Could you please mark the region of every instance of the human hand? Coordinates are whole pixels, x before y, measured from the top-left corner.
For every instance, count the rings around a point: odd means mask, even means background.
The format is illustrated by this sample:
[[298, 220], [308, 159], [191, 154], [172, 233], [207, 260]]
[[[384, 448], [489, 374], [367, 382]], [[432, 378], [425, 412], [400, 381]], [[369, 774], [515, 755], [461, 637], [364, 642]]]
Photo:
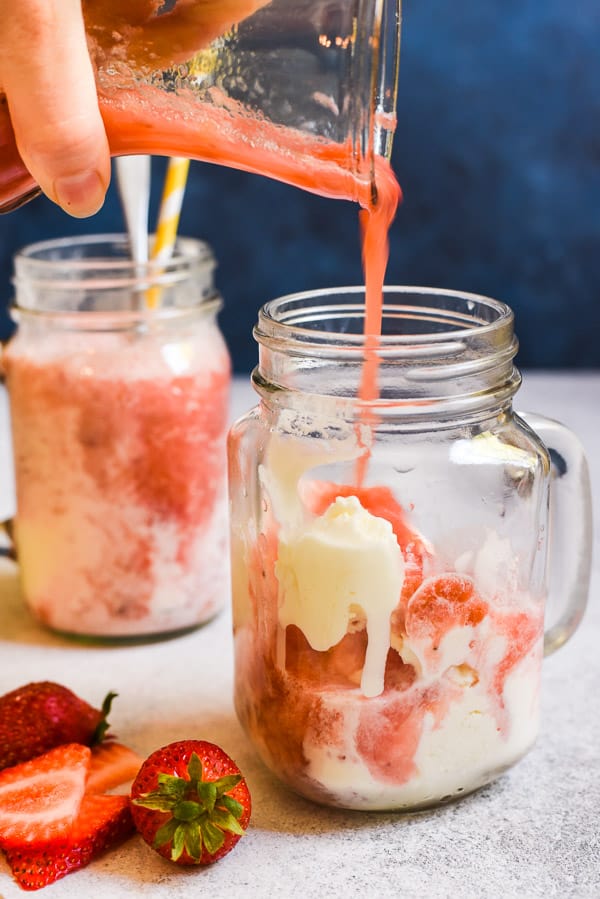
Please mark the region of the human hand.
[[0, 87], [7, 97], [13, 127], [19, 151], [25, 164], [46, 195], [74, 217], [90, 216], [101, 207], [110, 179], [110, 160], [108, 143], [99, 109], [93, 70], [87, 47], [80, 0], [0, 0]]
[[[159, 15], [161, 0], [49, 0], [0, 0], [0, 92], [6, 95], [18, 150], [25, 165], [46, 195], [73, 216], [84, 217], [94, 214], [101, 206], [110, 180], [110, 151], [99, 107], [90, 48], [97, 66], [102, 68], [108, 56], [119, 58], [133, 71], [151, 61], [156, 68], [172, 66], [187, 60], [236, 23], [268, 4], [269, 0], [177, 0], [168, 12]], [[84, 25], [82, 3], [87, 22], [88, 36]]]

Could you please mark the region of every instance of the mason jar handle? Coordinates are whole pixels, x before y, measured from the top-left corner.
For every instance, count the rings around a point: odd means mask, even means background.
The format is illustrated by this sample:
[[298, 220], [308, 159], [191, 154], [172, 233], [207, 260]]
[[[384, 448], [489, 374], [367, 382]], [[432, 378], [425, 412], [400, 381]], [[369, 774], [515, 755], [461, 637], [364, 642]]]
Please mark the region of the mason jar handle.
[[548, 610], [560, 609], [558, 619], [546, 627], [544, 639], [544, 654], [549, 655], [562, 646], [574, 633], [581, 620], [587, 603], [591, 570], [593, 535], [591, 492], [588, 464], [582, 445], [573, 432], [559, 422], [537, 414], [518, 413], [545, 444], [550, 456], [552, 467], [550, 494], [550, 522], [549, 583]]

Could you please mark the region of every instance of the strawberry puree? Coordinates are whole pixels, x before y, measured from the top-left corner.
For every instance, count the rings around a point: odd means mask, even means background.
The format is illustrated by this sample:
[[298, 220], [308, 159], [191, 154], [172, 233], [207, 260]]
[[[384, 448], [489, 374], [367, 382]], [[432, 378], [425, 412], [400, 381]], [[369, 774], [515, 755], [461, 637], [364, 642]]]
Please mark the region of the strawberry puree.
[[[369, 181], [359, 182], [351, 172], [350, 147], [329, 142], [322, 139], [243, 115], [241, 107], [227, 99], [227, 109], [218, 105], [200, 104], [191, 92], [179, 91], [176, 106], [164, 91], [147, 84], [114, 88], [109, 81], [101, 94], [101, 109], [114, 155], [145, 153], [180, 155], [270, 177], [327, 197], [359, 201], [366, 206], [371, 205], [371, 189]], [[160, 131], [156, 126], [157, 117], [160, 121]], [[222, 98], [215, 96], [215, 104]]]
[[[247, 117], [230, 101], [229, 117], [219, 106], [199, 105], [192, 96], [179, 91], [176, 105], [170, 103], [168, 95], [150, 86], [137, 85], [129, 91], [123, 89], [105, 94], [102, 109], [113, 152], [118, 154], [137, 153], [169, 153], [204, 160], [271, 177], [323, 196], [356, 201], [361, 205], [362, 255], [366, 289], [365, 320], [365, 360], [359, 398], [367, 403], [378, 397], [378, 336], [381, 332], [383, 297], [382, 291], [389, 252], [388, 233], [401, 197], [400, 187], [388, 162], [379, 156], [375, 158], [374, 185], [369, 178], [353, 173], [352, 148], [348, 145], [340, 145], [312, 136]], [[357, 464], [356, 481], [362, 484], [368, 462], [366, 449]], [[361, 414], [361, 422], [369, 426], [376, 422], [371, 412], [366, 408]], [[159, 104], [162, 108], [161, 129], [158, 133], [153, 125]]]
[[217, 329], [209, 326], [182, 371], [161, 353], [159, 337], [146, 336], [139, 347], [129, 334], [104, 334], [91, 353], [77, 334], [46, 335], [43, 342], [13, 343], [4, 357], [11, 400], [19, 511], [16, 537], [25, 598], [35, 615], [52, 629], [101, 637], [134, 636], [171, 632], [199, 624], [216, 614], [227, 598], [227, 580], [222, 556], [226, 551], [225, 464], [224, 452], [229, 380], [229, 358]]
[[[179, 0], [169, 12], [156, 15], [163, 5], [157, 0], [136, 0], [124, 5], [113, 0], [84, 0], [83, 5], [90, 54], [95, 67], [99, 102], [112, 155], [134, 154], [179, 155], [265, 175], [325, 196], [358, 201], [363, 208], [377, 212], [364, 224], [367, 277], [376, 300], [370, 303], [366, 333], [377, 334], [377, 300], [387, 258], [387, 229], [394, 215], [400, 191], [388, 163], [377, 158], [374, 182], [367, 159], [358, 160], [349, 139], [341, 144], [289, 127], [273, 124], [224, 95], [216, 85], [197, 93], [193, 78], [167, 87], [161, 84], [162, 73], [194, 65], [194, 57], [210, 43], [267, 4], [267, 0], [193, 0]], [[6, 209], [36, 187], [18, 156], [5, 97], [0, 92], [0, 204]], [[387, 126], [394, 127], [391, 115]]]
[[[365, 809], [423, 807], [474, 789], [493, 778], [527, 751], [536, 735], [543, 618], [540, 604], [526, 594], [488, 595], [474, 568], [452, 571], [430, 543], [411, 526], [409, 517], [387, 487], [356, 488], [315, 481], [302, 483], [299, 499], [306, 515], [293, 538], [275, 524], [246, 567], [248, 607], [242, 616], [236, 609], [236, 703], [240, 720], [268, 766], [293, 788], [322, 803]], [[369, 607], [359, 607], [349, 616], [346, 634], [326, 650], [314, 649], [304, 633], [312, 633], [312, 623], [301, 619], [281, 627], [282, 594], [290, 577], [283, 578], [281, 545], [297, 539], [306, 541], [314, 522], [334, 504], [354, 496], [373, 514], [390, 521], [400, 552], [406, 557], [405, 578], [390, 620], [382, 688], [377, 695], [364, 691], [364, 671], [367, 659]], [[326, 628], [327, 583], [324, 587], [322, 627]]]
[[[356, 164], [350, 143], [338, 143], [249, 116], [240, 105], [213, 89], [212, 103], [199, 101], [193, 92], [185, 88], [179, 89], [175, 103], [172, 94], [161, 88], [111, 69], [109, 75], [102, 71], [96, 73], [99, 102], [113, 156], [133, 154], [177, 155], [247, 171], [276, 179], [326, 197], [356, 201], [365, 209], [378, 208], [377, 223], [368, 228], [374, 239], [367, 242], [370, 246], [383, 235], [383, 243], [372, 249], [373, 259], [383, 250], [387, 260], [386, 221], [391, 223], [398, 200], [399, 189], [388, 163], [376, 157], [377, 196], [375, 205], [370, 172], [355, 172]], [[5, 98], [0, 93], [0, 205], [9, 205], [25, 192], [35, 190], [36, 186], [18, 155]], [[380, 261], [372, 267], [382, 275], [385, 267]]]

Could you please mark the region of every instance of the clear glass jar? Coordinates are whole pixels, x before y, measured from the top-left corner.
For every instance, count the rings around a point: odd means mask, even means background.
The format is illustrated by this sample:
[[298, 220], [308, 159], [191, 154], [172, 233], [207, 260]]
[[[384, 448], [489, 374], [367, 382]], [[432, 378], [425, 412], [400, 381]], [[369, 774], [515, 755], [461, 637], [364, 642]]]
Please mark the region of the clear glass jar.
[[[132, 264], [126, 236], [107, 235], [48, 241], [25, 248], [15, 259], [17, 333], [4, 352], [3, 363], [10, 398], [17, 499], [14, 533], [24, 598], [36, 618], [51, 629], [71, 634], [105, 638], [134, 638], [166, 635], [196, 626], [215, 616], [228, 598], [229, 580], [223, 558], [227, 551], [226, 442], [230, 372], [229, 356], [215, 317], [222, 303], [213, 283], [214, 258], [207, 244], [181, 238], [169, 263]], [[148, 297], [159, 306], [149, 309]]]
[[[267, 766], [294, 790], [321, 803], [357, 809], [409, 809], [429, 806], [464, 795], [495, 778], [529, 750], [537, 735], [549, 547], [552, 542], [552, 592], [561, 600], [544, 639], [550, 652], [575, 630], [587, 598], [591, 549], [590, 496], [586, 462], [577, 439], [562, 426], [536, 418], [537, 434], [511, 407], [521, 379], [512, 361], [517, 348], [510, 308], [495, 300], [448, 291], [394, 287], [386, 289], [381, 339], [366, 343], [378, 360], [378, 397], [360, 400], [365, 354], [363, 289], [352, 288], [295, 295], [268, 303], [261, 311], [255, 333], [261, 355], [252, 378], [260, 403], [233, 427], [228, 438], [235, 647], [235, 702], [239, 719]], [[551, 489], [551, 460], [540, 435], [547, 435], [563, 460]], [[549, 541], [549, 495], [556, 505]]]
[[[395, 122], [400, 32], [400, 0], [270, 0], [237, 0], [222, 5], [204, 0], [124, 3], [111, 0], [83, 0], [89, 49], [95, 67], [99, 101], [113, 155], [144, 153], [187, 157], [224, 164], [270, 176], [318, 192], [366, 202], [376, 185], [376, 157], [389, 158]], [[0, 94], [0, 212], [15, 208], [40, 192], [20, 159], [11, 126], [6, 98]]]

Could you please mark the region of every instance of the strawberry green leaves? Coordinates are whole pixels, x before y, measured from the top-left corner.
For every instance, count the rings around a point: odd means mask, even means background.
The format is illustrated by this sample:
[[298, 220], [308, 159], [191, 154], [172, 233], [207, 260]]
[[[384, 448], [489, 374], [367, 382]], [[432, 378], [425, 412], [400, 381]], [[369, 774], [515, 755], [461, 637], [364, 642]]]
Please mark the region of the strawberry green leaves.
[[[159, 750], [145, 762], [132, 788], [132, 807], [136, 825], [148, 843], [162, 855], [181, 864], [207, 864], [227, 853], [243, 835], [248, 823], [250, 812], [250, 797], [244, 780], [235, 763], [218, 747], [202, 741], [184, 741], [175, 745], [171, 758], [170, 747]], [[153, 787], [146, 791], [139, 785], [147, 782]]]

